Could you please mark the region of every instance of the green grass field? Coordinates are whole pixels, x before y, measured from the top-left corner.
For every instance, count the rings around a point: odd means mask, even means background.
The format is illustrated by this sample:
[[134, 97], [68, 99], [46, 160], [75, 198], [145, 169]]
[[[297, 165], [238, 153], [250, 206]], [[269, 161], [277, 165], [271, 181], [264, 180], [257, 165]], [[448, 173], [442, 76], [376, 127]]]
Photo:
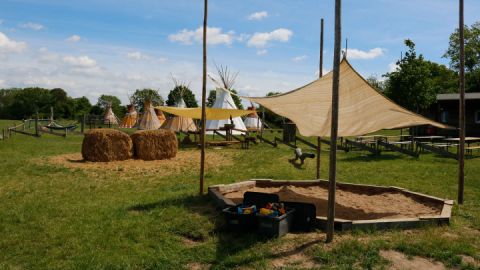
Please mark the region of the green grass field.
[[[480, 258], [480, 158], [466, 160], [465, 205], [455, 206], [450, 226], [424, 228], [405, 231], [398, 230], [361, 232], [357, 231], [337, 234], [333, 244], [324, 244], [325, 235], [321, 231], [305, 234], [290, 234], [280, 239], [264, 240], [253, 234], [233, 234], [224, 232], [222, 216], [216, 210], [207, 195], [198, 196], [198, 167], [187, 167], [172, 175], [150, 173], [98, 170], [94, 172], [68, 168], [43, 162], [49, 156], [80, 152], [82, 137], [76, 134], [65, 138], [48, 135], [37, 138], [21, 135], [16, 135], [5, 141], [0, 141], [0, 269], [270, 269], [279, 264], [291, 269], [298, 267], [320, 267], [327, 269], [380, 269], [389, 267], [389, 262], [380, 255], [381, 250], [396, 250], [410, 257], [417, 256], [440, 262], [449, 268], [464, 269], [477, 269]], [[338, 181], [397, 186], [443, 198], [456, 199], [457, 183], [457, 164], [455, 160], [425, 154], [416, 159], [388, 152], [376, 157], [357, 151], [346, 153], [338, 151]], [[235, 148], [206, 151], [229, 153], [230, 162], [206, 173], [206, 185], [236, 182], [254, 178], [293, 179], [312, 179], [315, 175], [315, 162], [309, 159], [304, 169], [296, 169], [286, 160], [292, 156], [292, 150], [283, 145], [274, 148], [266, 144], [258, 144], [245, 151]], [[324, 145], [322, 155], [322, 177], [327, 176], [328, 160], [328, 147]], [[200, 153], [195, 149], [180, 149], [195, 155]], [[0, 121], [0, 129], [13, 122]]]

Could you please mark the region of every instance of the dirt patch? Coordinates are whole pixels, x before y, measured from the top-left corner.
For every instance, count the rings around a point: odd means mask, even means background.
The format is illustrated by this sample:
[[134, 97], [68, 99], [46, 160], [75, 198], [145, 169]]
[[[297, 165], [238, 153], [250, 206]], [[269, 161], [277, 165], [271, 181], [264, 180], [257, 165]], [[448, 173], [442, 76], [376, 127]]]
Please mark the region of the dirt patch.
[[390, 265], [388, 269], [395, 270], [403, 270], [407, 269], [412, 270], [421, 270], [425, 269], [434, 270], [443, 270], [447, 269], [442, 262], [434, 262], [424, 258], [416, 256], [410, 259], [406, 257], [403, 253], [391, 250], [383, 250], [379, 252], [381, 256], [390, 261]]
[[[183, 171], [195, 169], [200, 165], [200, 153], [197, 151], [180, 151], [174, 158], [166, 160], [158, 160], [148, 161], [133, 159], [121, 161], [105, 162], [93, 162], [85, 161], [80, 153], [66, 154], [45, 158], [43, 161], [49, 164], [58, 165], [73, 169], [80, 169], [93, 172], [117, 172], [123, 175], [136, 175], [141, 174], [143, 175], [153, 173], [158, 176], [163, 176], [181, 173]], [[228, 152], [218, 152], [208, 151], [206, 155], [205, 165], [207, 170], [214, 170], [224, 166], [229, 166], [233, 164], [234, 153]]]
[[460, 255], [461, 259], [462, 257], [462, 261], [464, 264], [468, 264], [472, 265], [477, 268], [480, 267], [480, 262], [476, 261], [475, 258], [474, 258], [470, 256], [464, 255]]
[[286, 267], [296, 269], [296, 268], [301, 269], [307, 269], [318, 268], [321, 266], [318, 264], [311, 258], [302, 253], [298, 253], [296, 254], [291, 254], [293, 255], [277, 258], [272, 260], [270, 264], [272, 268], [277, 269], [282, 269]]
[[192, 270], [203, 270], [210, 269], [211, 265], [209, 264], [204, 264], [196, 262], [194, 262], [186, 265], [187, 269]]
[[[336, 218], [351, 220], [380, 219], [383, 218], [412, 218], [424, 215], [438, 215], [441, 211], [441, 206], [428, 205], [417, 201], [398, 192], [386, 192], [374, 194], [363, 194], [337, 189], [336, 198]], [[327, 210], [327, 201], [328, 193], [327, 189], [319, 186], [307, 187], [285, 186], [281, 187], [272, 187], [264, 188], [256, 187], [248, 189], [224, 194], [225, 197], [230, 199], [236, 203], [241, 203], [244, 192], [249, 191], [272, 193], [277, 193], [282, 201], [290, 201], [314, 203], [316, 207], [317, 216], [326, 216]]]

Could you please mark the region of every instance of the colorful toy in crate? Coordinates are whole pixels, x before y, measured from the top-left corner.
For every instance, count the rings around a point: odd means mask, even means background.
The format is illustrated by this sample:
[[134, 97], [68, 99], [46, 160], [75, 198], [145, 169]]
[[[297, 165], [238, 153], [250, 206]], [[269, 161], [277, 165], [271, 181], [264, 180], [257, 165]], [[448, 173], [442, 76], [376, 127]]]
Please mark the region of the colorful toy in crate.
[[284, 215], [286, 212], [285, 208], [283, 204], [284, 203], [268, 203], [267, 205], [259, 210], [259, 214], [264, 216], [268, 216], [275, 217]]
[[257, 212], [256, 205], [248, 206], [241, 205], [237, 207], [237, 213], [240, 214], [248, 215], [249, 214], [253, 214]]

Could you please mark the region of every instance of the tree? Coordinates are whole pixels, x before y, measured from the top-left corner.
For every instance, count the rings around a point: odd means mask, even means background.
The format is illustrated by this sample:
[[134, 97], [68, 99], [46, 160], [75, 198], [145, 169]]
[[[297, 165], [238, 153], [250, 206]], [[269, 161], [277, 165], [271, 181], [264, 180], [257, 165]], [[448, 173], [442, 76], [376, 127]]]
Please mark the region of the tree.
[[73, 101], [62, 88], [55, 88], [49, 91], [52, 98], [52, 105], [54, 112], [55, 119], [56, 118], [71, 118], [74, 114], [74, 105]]
[[110, 95], [101, 95], [98, 99], [97, 103], [96, 105], [100, 108], [102, 109], [102, 113], [104, 113], [106, 108], [110, 105], [111, 105], [113, 111], [116, 116], [119, 117], [125, 114], [126, 110], [122, 105], [121, 107], [121, 102], [118, 98], [118, 97]]
[[[465, 54], [465, 67], [467, 72], [471, 72], [480, 68], [480, 22], [475, 22], [471, 27], [465, 26], [464, 30]], [[456, 70], [460, 69], [459, 68], [459, 29], [457, 28], [450, 36], [449, 47], [445, 53], [443, 57], [450, 59], [450, 66]]]
[[[464, 31], [465, 55], [465, 66], [466, 72], [465, 77], [466, 83], [465, 87], [467, 92], [476, 92], [480, 91], [480, 22], [475, 22], [471, 27], [465, 26]], [[457, 71], [459, 68], [459, 29], [457, 28], [450, 36], [449, 46], [443, 57], [450, 59], [450, 67]]]
[[423, 55], [417, 55], [415, 49], [415, 45], [413, 41], [406, 39], [404, 44], [409, 48], [405, 55], [406, 56], [397, 62], [398, 70], [383, 75], [387, 78], [386, 85], [386, 94], [393, 100], [402, 106], [414, 111], [418, 112], [429, 107], [432, 103], [436, 101], [436, 90], [434, 86], [430, 71], [430, 64], [425, 61]]
[[42, 118], [50, 115], [50, 108], [52, 105], [52, 97], [48, 89], [33, 87], [16, 90], [14, 92], [14, 98], [8, 109], [10, 114], [16, 119], [28, 118], [34, 116], [38, 112]]
[[131, 101], [136, 108], [141, 112], [143, 112], [143, 108], [145, 100], [149, 100], [151, 101], [153, 106], [160, 106], [164, 105], [164, 101], [162, 97], [158, 92], [157, 90], [149, 89], [140, 89], [142, 90], [137, 89], [131, 98]]
[[183, 99], [187, 107], [198, 107], [198, 104], [192, 91], [186, 85], [182, 84], [178, 84], [169, 92], [167, 102], [165, 103], [169, 106], [175, 106], [180, 99], [181, 98]]
[[374, 87], [377, 91], [382, 92], [384, 92], [384, 82], [379, 80], [376, 76], [372, 75], [366, 79], [369, 84]]
[[92, 106], [89, 100], [84, 96], [79, 98], [74, 98], [73, 101], [74, 115], [78, 117], [78, 116], [87, 115], [90, 111], [92, 107]]
[[[233, 89], [229, 90], [235, 95], [231, 95], [236, 107], [243, 110], [244, 108], [240, 97], [235, 94], [237, 94], [237, 91]], [[212, 107], [214, 104], [216, 100], [216, 90], [210, 90], [207, 100], [207, 107]]]

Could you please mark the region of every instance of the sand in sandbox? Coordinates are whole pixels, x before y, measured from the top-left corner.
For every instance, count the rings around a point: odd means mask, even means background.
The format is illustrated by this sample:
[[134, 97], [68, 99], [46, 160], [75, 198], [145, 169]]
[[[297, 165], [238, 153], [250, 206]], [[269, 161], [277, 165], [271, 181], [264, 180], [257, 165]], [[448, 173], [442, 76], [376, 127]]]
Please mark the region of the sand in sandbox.
[[[359, 220], [389, 218], [414, 218], [423, 215], [438, 215], [441, 211], [441, 205], [428, 204], [419, 202], [398, 192], [386, 192], [374, 194], [367, 194], [355, 193], [337, 188], [336, 195], [335, 217], [348, 220]], [[327, 207], [328, 189], [319, 186], [305, 187], [298, 187], [290, 185], [281, 187], [269, 187], [265, 188], [255, 187], [248, 189], [224, 194], [225, 197], [230, 199], [236, 203], [241, 203], [243, 198], [243, 194], [247, 191], [270, 193], [275, 193], [279, 195], [281, 201], [288, 201], [312, 203], [316, 206], [317, 216], [327, 216]]]

